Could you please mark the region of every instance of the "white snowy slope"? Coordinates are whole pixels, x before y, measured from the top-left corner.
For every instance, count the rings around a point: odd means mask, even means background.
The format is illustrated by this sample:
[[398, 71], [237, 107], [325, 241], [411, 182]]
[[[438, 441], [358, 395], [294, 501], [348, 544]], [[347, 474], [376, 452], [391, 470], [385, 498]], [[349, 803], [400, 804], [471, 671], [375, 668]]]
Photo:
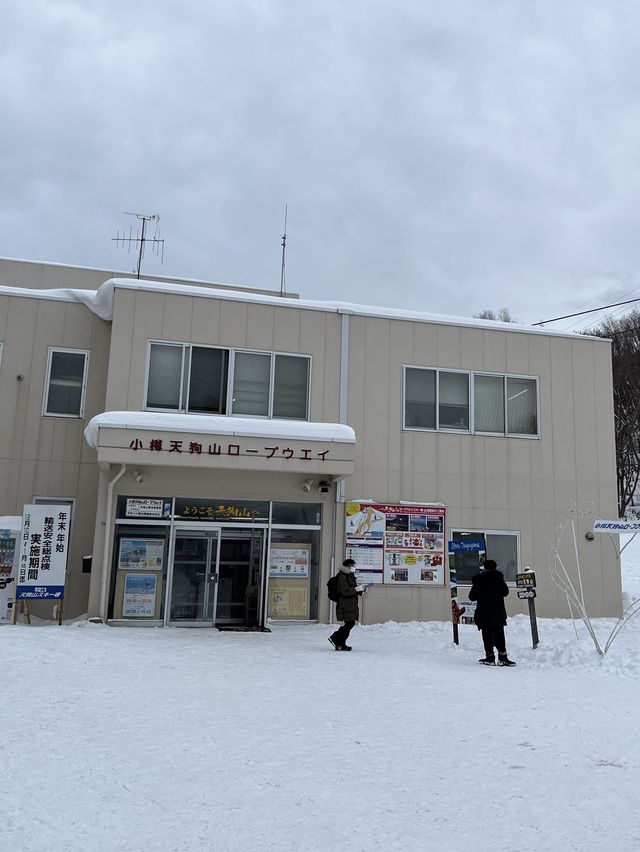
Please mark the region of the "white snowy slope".
[[[605, 659], [598, 658], [582, 624], [576, 633], [570, 620], [540, 620], [541, 647], [531, 650], [528, 618], [512, 618], [507, 629], [510, 653], [519, 664], [514, 670], [478, 666], [481, 647], [477, 630], [461, 626], [461, 648], [453, 647], [449, 623], [391, 624], [354, 629], [352, 654], [334, 653], [327, 641], [327, 626], [275, 626], [271, 634], [220, 633], [213, 630], [108, 628], [83, 622], [62, 626], [8, 626], [0, 629], [0, 648], [3, 659], [0, 848], [30, 852], [104, 852], [166, 850], [427, 850], [624, 852], [640, 848], [637, 800], [640, 778], [637, 734], [640, 718], [640, 618], [625, 628]], [[640, 536], [624, 554], [625, 590], [640, 587]], [[603, 641], [616, 621], [597, 620], [597, 633]]]

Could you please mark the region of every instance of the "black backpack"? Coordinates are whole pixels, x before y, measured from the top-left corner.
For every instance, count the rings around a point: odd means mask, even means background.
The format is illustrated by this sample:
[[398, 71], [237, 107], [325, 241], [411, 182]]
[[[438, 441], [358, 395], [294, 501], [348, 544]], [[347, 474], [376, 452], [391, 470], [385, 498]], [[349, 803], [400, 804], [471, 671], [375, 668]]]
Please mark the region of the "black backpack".
[[327, 592], [329, 600], [336, 603], [339, 602], [338, 583], [338, 576], [334, 575], [328, 580], [327, 585]]

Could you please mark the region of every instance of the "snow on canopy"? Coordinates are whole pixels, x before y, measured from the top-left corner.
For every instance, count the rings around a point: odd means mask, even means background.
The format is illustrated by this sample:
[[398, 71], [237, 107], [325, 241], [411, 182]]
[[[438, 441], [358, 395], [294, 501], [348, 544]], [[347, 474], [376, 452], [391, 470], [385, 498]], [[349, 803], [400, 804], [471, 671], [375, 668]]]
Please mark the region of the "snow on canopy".
[[155, 430], [188, 433], [211, 434], [250, 437], [265, 437], [292, 440], [313, 440], [327, 442], [355, 443], [355, 433], [352, 428], [344, 424], [234, 417], [222, 415], [201, 415], [128, 411], [110, 411], [97, 415], [91, 419], [84, 431], [86, 440], [92, 447], [97, 448], [100, 428], [114, 428]]

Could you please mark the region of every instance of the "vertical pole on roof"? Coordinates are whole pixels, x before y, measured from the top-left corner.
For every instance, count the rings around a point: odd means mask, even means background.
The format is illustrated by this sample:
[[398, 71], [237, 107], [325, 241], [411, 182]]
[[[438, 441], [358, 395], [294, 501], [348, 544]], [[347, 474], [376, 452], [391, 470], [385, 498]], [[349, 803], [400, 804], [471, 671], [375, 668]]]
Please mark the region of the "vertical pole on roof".
[[281, 270], [280, 285], [280, 295], [284, 297], [286, 288], [285, 271], [285, 257], [287, 233], [287, 219], [288, 205], [285, 203], [284, 228], [284, 232], [282, 235], [282, 243], [281, 241], [282, 249]]
[[145, 234], [147, 219], [143, 217], [142, 220], [142, 226], [138, 258], [136, 274], [137, 279], [141, 278], [140, 277], [140, 272], [145, 240]]

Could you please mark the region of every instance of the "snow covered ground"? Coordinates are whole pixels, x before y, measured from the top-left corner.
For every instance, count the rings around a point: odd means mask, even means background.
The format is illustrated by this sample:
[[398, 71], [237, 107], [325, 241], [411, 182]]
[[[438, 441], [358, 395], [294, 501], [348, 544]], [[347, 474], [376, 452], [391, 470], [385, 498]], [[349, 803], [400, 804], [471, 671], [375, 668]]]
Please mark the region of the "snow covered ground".
[[[0, 752], [0, 849], [21, 852], [112, 852], [146, 850], [487, 850], [569, 850], [614, 852], [640, 849], [638, 728], [640, 721], [640, 616], [624, 630], [604, 660], [597, 656], [582, 624], [576, 634], [571, 621], [540, 620], [541, 646], [531, 651], [528, 618], [518, 617], [508, 624], [509, 649], [518, 666], [513, 669], [480, 667], [480, 636], [473, 627], [461, 627], [461, 648], [452, 646], [450, 624], [390, 624], [355, 629], [352, 654], [334, 653], [326, 640], [327, 626], [277, 626], [271, 634], [233, 634], [202, 630], [109, 628], [84, 622], [59, 626], [6, 626], [0, 630], [4, 677], [0, 703], [4, 724]], [[640, 535], [623, 557], [625, 593], [640, 597]], [[605, 639], [615, 621], [598, 620], [598, 635]]]

